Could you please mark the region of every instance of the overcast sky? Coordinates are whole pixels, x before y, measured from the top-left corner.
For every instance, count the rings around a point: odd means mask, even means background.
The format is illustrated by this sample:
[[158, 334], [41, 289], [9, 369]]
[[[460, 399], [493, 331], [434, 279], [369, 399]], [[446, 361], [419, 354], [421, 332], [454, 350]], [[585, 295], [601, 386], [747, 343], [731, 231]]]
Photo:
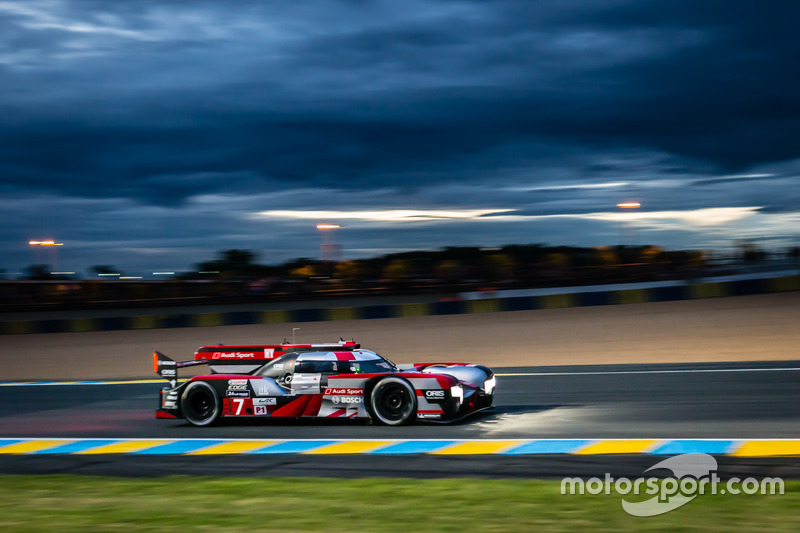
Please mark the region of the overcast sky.
[[[112, 264], [124, 270], [186, 269], [228, 247], [257, 250], [263, 263], [278, 263], [294, 257], [319, 257], [321, 236], [315, 225], [324, 222], [346, 226], [327, 237], [342, 246], [345, 258], [443, 246], [541, 243], [591, 246], [618, 244], [621, 238], [673, 248], [729, 247], [737, 239], [756, 239], [766, 247], [800, 243], [800, 42], [796, 32], [800, 3], [792, 0], [768, 2], [681, 0], [464, 0], [216, 1], [0, 0], [0, 268], [11, 272], [53, 257], [26, 244], [32, 239], [59, 240], [58, 268], [85, 272], [94, 264]], [[621, 201], [641, 201], [640, 211], [623, 213], [614, 206]]]

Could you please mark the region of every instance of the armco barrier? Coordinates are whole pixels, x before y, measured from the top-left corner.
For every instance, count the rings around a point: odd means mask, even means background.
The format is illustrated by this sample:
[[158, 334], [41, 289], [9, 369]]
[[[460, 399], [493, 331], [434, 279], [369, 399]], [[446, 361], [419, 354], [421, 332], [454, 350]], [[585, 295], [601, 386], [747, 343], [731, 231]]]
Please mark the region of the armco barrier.
[[0, 322], [0, 334], [27, 334], [194, 327], [326, 321], [394, 318], [563, 308], [585, 306], [620, 305], [730, 296], [739, 296], [800, 290], [800, 275], [784, 277], [639, 288], [541, 295], [489, 298], [474, 300], [443, 301], [432, 303], [409, 303], [390, 305], [374, 305], [338, 308], [253, 311], [118, 317], [31, 320]]

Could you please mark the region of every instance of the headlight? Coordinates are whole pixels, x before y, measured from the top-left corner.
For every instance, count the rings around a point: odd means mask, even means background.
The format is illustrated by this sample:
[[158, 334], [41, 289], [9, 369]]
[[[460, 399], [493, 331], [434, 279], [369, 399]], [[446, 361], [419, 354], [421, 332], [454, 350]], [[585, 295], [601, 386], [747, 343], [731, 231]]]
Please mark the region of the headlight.
[[494, 389], [496, 385], [496, 380], [494, 376], [491, 377], [484, 382], [484, 386], [483, 386], [485, 394], [492, 394]]
[[452, 387], [451, 386], [450, 392], [451, 390], [451, 396], [454, 398], [458, 398], [459, 402], [463, 404], [463, 389], [461, 385], [456, 385]]

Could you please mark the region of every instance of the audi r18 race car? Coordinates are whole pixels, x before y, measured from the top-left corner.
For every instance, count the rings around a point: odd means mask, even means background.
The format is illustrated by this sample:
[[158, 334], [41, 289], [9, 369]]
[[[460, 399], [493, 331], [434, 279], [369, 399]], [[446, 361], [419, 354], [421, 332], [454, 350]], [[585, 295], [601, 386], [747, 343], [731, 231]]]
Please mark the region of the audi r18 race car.
[[[162, 389], [156, 418], [185, 419], [195, 426], [208, 426], [224, 418], [280, 418], [362, 418], [389, 425], [399, 425], [418, 419], [444, 422], [457, 420], [493, 406], [495, 379], [493, 372], [485, 366], [462, 363], [423, 363], [400, 367], [373, 351], [362, 349], [356, 342], [343, 340], [338, 343], [301, 345], [295, 344], [244, 346], [210, 346], [198, 348], [194, 360], [178, 362], [156, 351], [154, 355], [154, 370], [169, 381], [171, 386]], [[178, 383], [178, 368], [209, 364], [211, 374], [195, 376], [184, 382]]]

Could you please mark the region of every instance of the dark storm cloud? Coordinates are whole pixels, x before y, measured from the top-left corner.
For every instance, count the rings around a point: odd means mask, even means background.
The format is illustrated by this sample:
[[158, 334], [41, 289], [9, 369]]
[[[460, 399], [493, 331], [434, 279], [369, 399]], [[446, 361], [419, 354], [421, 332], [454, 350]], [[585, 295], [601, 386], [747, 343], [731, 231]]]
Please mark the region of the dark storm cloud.
[[[404, 13], [389, 2], [302, 3], [293, 7], [268, 8], [260, 2], [141, 2], [119, 5], [107, 2], [3, 3], [18, 8], [0, 12], [3, 58], [0, 77], [5, 95], [0, 130], [3, 184], [84, 195], [118, 194], [170, 205], [198, 192], [247, 191], [281, 182], [360, 188], [379, 178], [383, 184], [412, 185], [438, 181], [490, 178], [497, 173], [559, 159], [567, 167], [572, 154], [605, 149], [640, 148], [697, 160], [699, 165], [728, 170], [798, 156], [795, 133], [800, 121], [800, 98], [796, 93], [800, 44], [793, 34], [800, 6], [787, 1], [770, 7], [728, 2], [638, 1], [556, 1], [534, 2], [411, 2]], [[228, 180], [207, 179], [229, 173]]]
[[[7, 207], [0, 224], [13, 228], [0, 239], [3, 247], [58, 230], [89, 250], [99, 242], [153, 257], [180, 256], [186, 263], [206, 250], [258, 244], [264, 250], [283, 250], [281, 259], [313, 254], [319, 240], [306, 221], [255, 221], [247, 215], [270, 209], [512, 208], [517, 217], [585, 214], [611, 209], [621, 199], [641, 200], [648, 211], [761, 206], [761, 213], [790, 213], [796, 210], [798, 163], [800, 44], [794, 28], [800, 15], [800, 4], [671, 0], [325, 1], [265, 2], [253, 0], [211, 1], [0, 0], [0, 201]], [[396, 248], [452, 245], [454, 228], [469, 227], [472, 243], [570, 242], [570, 235], [587, 236], [599, 222], [541, 218], [535, 232], [499, 215], [481, 227], [468, 222], [426, 223], [391, 241]], [[385, 249], [386, 233], [372, 233], [366, 223], [349, 226], [364, 250]], [[773, 174], [770, 178], [739, 179], [750, 174]], [[616, 221], [598, 231], [614, 235]]]

